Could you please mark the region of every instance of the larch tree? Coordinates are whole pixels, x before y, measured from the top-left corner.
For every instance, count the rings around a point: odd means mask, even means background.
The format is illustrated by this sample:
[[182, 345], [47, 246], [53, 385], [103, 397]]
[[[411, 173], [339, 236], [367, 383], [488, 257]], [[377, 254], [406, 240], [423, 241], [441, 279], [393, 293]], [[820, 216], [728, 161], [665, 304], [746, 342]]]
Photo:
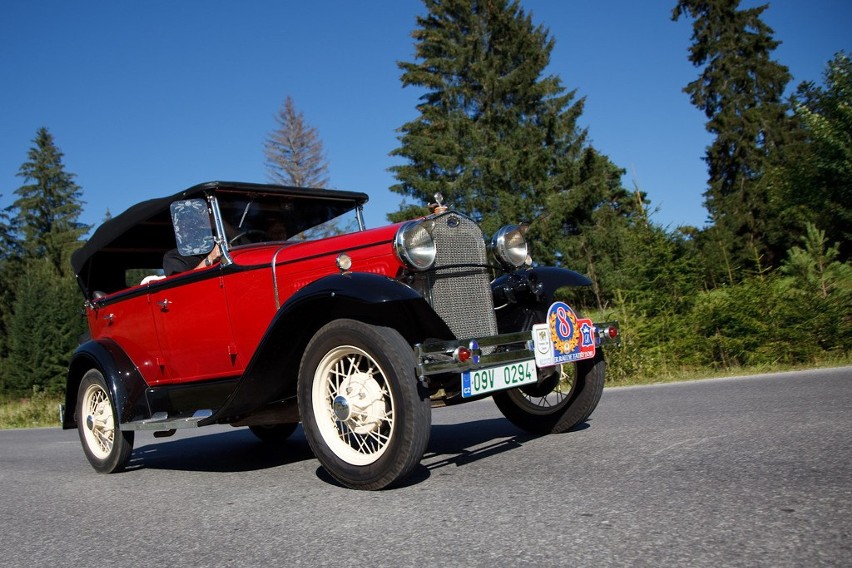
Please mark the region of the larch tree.
[[284, 185], [298, 187], [326, 188], [328, 184], [328, 164], [325, 157], [322, 142], [316, 129], [307, 124], [302, 113], [297, 111], [291, 97], [287, 96], [283, 105], [275, 117], [278, 128], [270, 133], [264, 144], [267, 170], [270, 181]]

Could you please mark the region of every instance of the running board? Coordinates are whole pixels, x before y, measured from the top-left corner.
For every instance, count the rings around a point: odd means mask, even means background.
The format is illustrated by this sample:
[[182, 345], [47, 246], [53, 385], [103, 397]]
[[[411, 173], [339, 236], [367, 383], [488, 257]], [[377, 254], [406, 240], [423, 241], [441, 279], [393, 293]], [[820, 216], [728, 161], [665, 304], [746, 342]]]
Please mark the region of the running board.
[[164, 412], [155, 413], [152, 417], [147, 419], [120, 424], [120, 430], [143, 430], [164, 431], [185, 428], [199, 427], [199, 422], [204, 419], [210, 417], [214, 412], [210, 409], [196, 411], [191, 417], [170, 420], [168, 414]]

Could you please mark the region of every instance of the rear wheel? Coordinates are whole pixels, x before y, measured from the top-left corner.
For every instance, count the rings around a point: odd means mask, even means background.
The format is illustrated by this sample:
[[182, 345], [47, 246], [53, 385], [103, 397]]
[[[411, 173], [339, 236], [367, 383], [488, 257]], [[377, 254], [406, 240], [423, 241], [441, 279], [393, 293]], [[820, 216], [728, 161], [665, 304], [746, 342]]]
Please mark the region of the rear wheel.
[[253, 426], [249, 427], [250, 431], [261, 441], [271, 443], [280, 443], [286, 441], [295, 431], [298, 425], [297, 423], [286, 423], [284, 424]]
[[109, 395], [109, 390], [101, 372], [93, 368], [85, 374], [78, 389], [77, 406], [77, 419], [78, 431], [85, 455], [94, 469], [101, 473], [112, 473], [121, 471], [126, 467], [132, 452], [134, 440], [134, 431], [120, 431], [114, 404]]
[[395, 329], [369, 325], [358, 321], [341, 319], [331, 322], [318, 331], [308, 344], [301, 362], [298, 383], [298, 398], [304, 432], [311, 448], [323, 467], [336, 479], [348, 487], [360, 489], [381, 489], [405, 478], [420, 461], [428, 443], [431, 423], [430, 400], [419, 384], [414, 373], [415, 363], [411, 347]]
[[602, 355], [599, 351], [594, 358], [559, 366], [551, 376], [536, 384], [500, 392], [494, 393], [493, 398], [499, 409], [507, 419], [520, 428], [532, 433], [557, 433], [564, 432], [586, 421], [596, 407], [601, 397], [605, 380], [605, 363]]

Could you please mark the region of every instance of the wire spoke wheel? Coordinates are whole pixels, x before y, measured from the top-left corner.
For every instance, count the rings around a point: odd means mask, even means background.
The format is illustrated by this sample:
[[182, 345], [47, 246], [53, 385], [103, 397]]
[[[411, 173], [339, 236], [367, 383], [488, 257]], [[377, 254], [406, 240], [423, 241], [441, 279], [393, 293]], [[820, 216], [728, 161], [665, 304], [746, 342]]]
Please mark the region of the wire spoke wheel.
[[134, 439], [134, 431], [120, 431], [119, 423], [106, 381], [100, 371], [92, 369], [83, 376], [78, 390], [76, 417], [78, 431], [85, 455], [95, 470], [101, 473], [114, 473], [124, 469], [131, 456]]
[[599, 351], [594, 358], [568, 364], [563, 364], [559, 370], [536, 384], [494, 393], [493, 398], [502, 414], [515, 425], [531, 433], [553, 433], [564, 432], [586, 421], [596, 407], [601, 397], [605, 379], [605, 365], [602, 355]]
[[555, 373], [540, 384], [532, 385], [511, 390], [507, 393], [519, 406], [526, 407], [532, 414], [549, 414], [568, 404], [573, 390], [576, 384], [576, 367], [572, 364], [559, 365]]
[[319, 429], [330, 449], [343, 460], [354, 465], [367, 465], [376, 461], [386, 450], [394, 430], [394, 400], [387, 381], [386, 375], [379, 365], [368, 353], [354, 346], [346, 345], [332, 350], [321, 360], [314, 377], [312, 398]]
[[383, 488], [403, 480], [420, 462], [429, 440], [431, 421], [430, 400], [414, 374], [414, 355], [410, 344], [395, 329], [370, 325], [356, 320], [338, 319], [327, 324], [316, 333], [306, 347], [300, 366], [297, 392], [303, 429], [312, 450], [326, 471], [338, 481], [351, 488], [373, 490]]
[[107, 458], [112, 450], [115, 436], [115, 422], [112, 408], [105, 390], [96, 384], [92, 384], [85, 391], [83, 395], [83, 408], [85, 413], [82, 418], [84, 422], [84, 432], [86, 443], [94, 455], [101, 459]]

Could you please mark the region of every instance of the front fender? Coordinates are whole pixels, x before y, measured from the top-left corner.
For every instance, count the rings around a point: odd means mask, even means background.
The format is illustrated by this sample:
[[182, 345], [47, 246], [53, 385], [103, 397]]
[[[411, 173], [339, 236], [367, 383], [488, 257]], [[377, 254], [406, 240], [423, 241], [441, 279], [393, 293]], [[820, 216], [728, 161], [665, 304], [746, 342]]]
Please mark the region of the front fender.
[[78, 389], [83, 376], [91, 369], [98, 369], [103, 375], [111, 394], [118, 416], [118, 422], [123, 423], [149, 417], [149, 412], [145, 396], [147, 385], [135, 365], [119, 345], [110, 339], [89, 340], [80, 345], [73, 354], [69, 367], [66, 385], [65, 406], [62, 428], [67, 429], [77, 428], [76, 410]]
[[359, 320], [369, 324], [394, 328], [412, 345], [428, 338], [449, 339], [454, 337], [444, 322], [415, 290], [391, 278], [374, 274], [353, 272], [331, 275], [315, 281], [297, 292], [279, 309], [247, 367], [235, 391], [223, 407], [210, 417], [203, 420], [200, 425], [233, 420], [250, 412], [264, 404], [295, 395], [297, 378], [302, 355], [309, 341], [321, 327], [333, 320], [343, 318]]
[[537, 267], [520, 270], [500, 276], [492, 282], [492, 291], [497, 312], [497, 322], [500, 333], [508, 333], [530, 329], [534, 323], [540, 323], [549, 306], [553, 303], [556, 291], [563, 287], [583, 287], [592, 285], [591, 280], [582, 274], [570, 270], [553, 267]]
[[548, 305], [553, 302], [555, 292], [561, 287], [583, 287], [592, 285], [592, 281], [587, 277], [579, 273], [566, 269], [554, 267], [538, 267], [520, 270], [500, 276], [491, 283], [493, 296], [496, 308], [508, 304], [544, 304]]

